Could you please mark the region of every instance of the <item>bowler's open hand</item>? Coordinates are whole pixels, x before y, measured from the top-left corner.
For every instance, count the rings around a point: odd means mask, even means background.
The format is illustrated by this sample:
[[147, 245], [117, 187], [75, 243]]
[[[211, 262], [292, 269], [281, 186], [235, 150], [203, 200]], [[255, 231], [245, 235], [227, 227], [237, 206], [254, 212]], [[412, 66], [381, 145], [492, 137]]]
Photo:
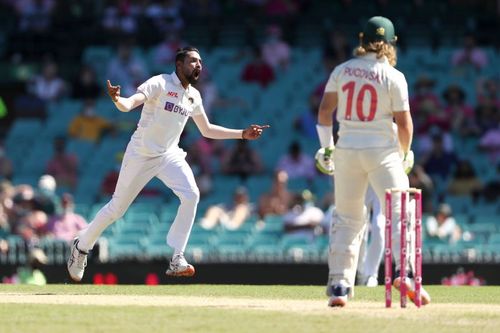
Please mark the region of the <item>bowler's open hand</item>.
[[120, 97], [120, 85], [115, 86], [111, 85], [111, 84], [110, 80], [107, 80], [107, 90], [109, 95], [113, 101], [113, 102], [117, 102], [119, 97]]
[[266, 129], [270, 127], [269, 125], [250, 125], [249, 127], [243, 130], [242, 138], [245, 139], [250, 140], [254, 140], [259, 138], [262, 134], [264, 129]]

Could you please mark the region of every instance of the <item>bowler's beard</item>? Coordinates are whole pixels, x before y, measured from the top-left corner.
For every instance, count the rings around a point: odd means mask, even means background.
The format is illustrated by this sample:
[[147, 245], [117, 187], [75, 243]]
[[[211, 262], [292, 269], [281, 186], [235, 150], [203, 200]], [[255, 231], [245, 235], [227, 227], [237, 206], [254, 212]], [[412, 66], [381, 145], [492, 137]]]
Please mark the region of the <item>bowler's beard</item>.
[[192, 73], [191, 75], [187, 77], [188, 82], [192, 85], [195, 85], [198, 81], [199, 77], [196, 77], [196, 79]]
[[201, 72], [198, 70], [196, 69], [192, 71], [191, 74], [187, 75], [185, 75], [187, 80], [191, 85], [195, 85], [198, 81], [200, 77]]

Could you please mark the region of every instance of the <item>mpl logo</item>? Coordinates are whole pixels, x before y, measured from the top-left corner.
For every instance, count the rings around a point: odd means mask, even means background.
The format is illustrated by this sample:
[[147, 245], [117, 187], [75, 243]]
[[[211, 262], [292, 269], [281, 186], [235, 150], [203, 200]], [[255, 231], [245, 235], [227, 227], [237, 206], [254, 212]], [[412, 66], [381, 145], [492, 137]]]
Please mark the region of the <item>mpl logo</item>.
[[176, 92], [170, 91], [166, 94], [170, 97], [178, 98], [178, 93]]

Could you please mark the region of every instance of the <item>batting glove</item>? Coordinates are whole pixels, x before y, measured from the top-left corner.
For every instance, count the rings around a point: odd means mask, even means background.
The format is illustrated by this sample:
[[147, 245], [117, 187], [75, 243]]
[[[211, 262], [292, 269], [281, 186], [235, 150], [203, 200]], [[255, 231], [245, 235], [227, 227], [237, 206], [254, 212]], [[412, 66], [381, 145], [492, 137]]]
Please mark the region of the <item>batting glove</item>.
[[335, 168], [333, 158], [333, 153], [335, 148], [332, 146], [329, 147], [321, 148], [316, 152], [315, 157], [316, 166], [318, 170], [325, 174], [329, 175], [333, 175], [335, 170]]
[[411, 171], [414, 165], [414, 154], [412, 150], [409, 151], [404, 154], [404, 155], [402, 163], [406, 174], [409, 174]]

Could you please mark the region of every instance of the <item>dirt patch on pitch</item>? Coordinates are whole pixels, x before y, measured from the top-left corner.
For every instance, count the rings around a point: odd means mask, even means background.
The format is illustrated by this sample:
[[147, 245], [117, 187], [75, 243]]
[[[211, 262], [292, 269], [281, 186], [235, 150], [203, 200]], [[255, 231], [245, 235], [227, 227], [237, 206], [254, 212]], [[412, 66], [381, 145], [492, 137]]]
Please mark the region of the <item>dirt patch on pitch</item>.
[[[458, 318], [465, 313], [469, 315], [477, 314], [483, 316], [500, 314], [500, 305], [488, 304], [432, 304], [417, 310], [411, 303], [406, 310], [399, 308], [399, 304], [394, 304], [392, 309], [385, 309], [383, 302], [366, 302], [354, 300], [344, 308], [330, 308], [326, 306], [327, 300], [287, 300], [220, 297], [166, 296], [118, 295], [85, 295], [51, 294], [5, 293], [0, 293], [0, 303], [36, 304], [75, 305], [102, 306], [144, 306], [167, 307], [198, 307], [245, 310], [273, 311], [309, 315], [343, 315], [347, 312], [353, 315], [388, 318], [406, 315], [408, 311], [412, 312], [412, 319], [420, 320], [434, 318], [438, 318], [444, 314], [449, 318], [453, 317]], [[475, 323], [467, 321], [464, 316], [460, 324], [466, 325]]]

